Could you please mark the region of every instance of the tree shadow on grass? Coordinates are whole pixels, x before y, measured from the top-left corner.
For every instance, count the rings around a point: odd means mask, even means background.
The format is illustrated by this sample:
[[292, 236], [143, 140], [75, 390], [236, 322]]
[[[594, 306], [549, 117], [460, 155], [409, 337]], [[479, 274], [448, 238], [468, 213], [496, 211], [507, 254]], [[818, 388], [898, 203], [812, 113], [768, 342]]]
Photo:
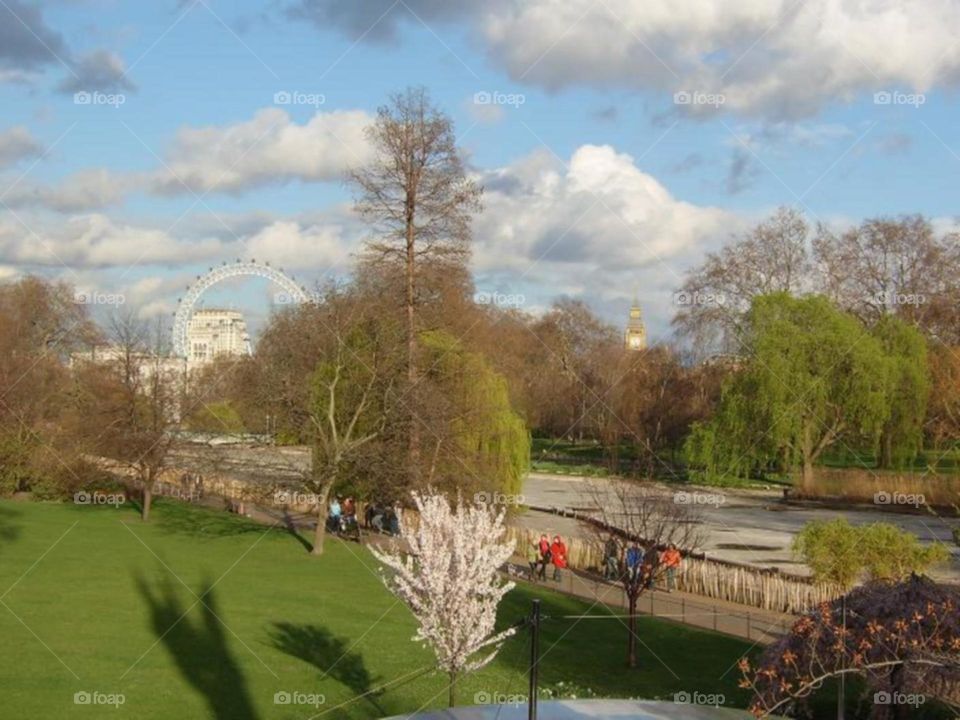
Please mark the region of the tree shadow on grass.
[[184, 607], [168, 577], [155, 593], [142, 577], [137, 579], [138, 590], [150, 609], [152, 628], [172, 657], [184, 679], [204, 696], [213, 717], [219, 720], [257, 720], [257, 715], [238, 664], [227, 648], [224, 626], [218, 618], [216, 599], [208, 581], [203, 584], [199, 596], [203, 601], [195, 606], [202, 616], [197, 620], [185, 616], [194, 600], [190, 599]]
[[375, 683], [380, 682], [370, 674], [361, 655], [350, 650], [351, 644], [349, 639], [335, 637], [327, 628], [312, 624], [274, 623], [270, 638], [274, 646], [283, 652], [312, 664], [322, 672], [322, 677], [330, 677], [351, 689], [356, 696], [362, 696], [382, 715], [387, 714], [376, 699], [380, 693], [375, 688]]
[[0, 546], [11, 543], [19, 537], [20, 532], [20, 528], [15, 521], [22, 514], [18, 511], [4, 507], [0, 507]]
[[194, 505], [176, 500], [154, 498], [150, 522], [166, 532], [204, 537], [229, 537], [250, 534], [262, 534], [268, 531], [269, 526], [239, 515], [209, 507]]

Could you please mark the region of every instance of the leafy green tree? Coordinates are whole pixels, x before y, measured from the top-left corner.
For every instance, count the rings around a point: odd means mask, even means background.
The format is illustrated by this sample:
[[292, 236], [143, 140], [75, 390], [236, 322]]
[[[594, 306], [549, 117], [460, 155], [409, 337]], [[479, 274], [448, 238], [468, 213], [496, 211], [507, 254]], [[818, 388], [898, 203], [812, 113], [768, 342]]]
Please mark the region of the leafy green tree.
[[835, 308], [826, 298], [819, 296], [796, 298], [782, 292], [755, 298], [750, 311], [744, 345], [745, 365], [729, 379], [710, 430], [699, 429], [687, 444], [691, 462], [704, 464], [704, 455], [710, 451], [709, 465], [715, 473], [738, 474], [749, 468], [801, 468], [801, 488], [808, 492], [813, 487], [815, 461], [844, 434], [854, 434], [876, 441], [889, 415], [887, 362], [880, 342], [854, 317]]
[[873, 328], [873, 333], [883, 347], [886, 365], [887, 394], [889, 406], [889, 415], [883, 426], [880, 439], [880, 468], [905, 467], [914, 459], [922, 446], [923, 430], [931, 384], [929, 374], [926, 339], [917, 328], [892, 315], [884, 315]]

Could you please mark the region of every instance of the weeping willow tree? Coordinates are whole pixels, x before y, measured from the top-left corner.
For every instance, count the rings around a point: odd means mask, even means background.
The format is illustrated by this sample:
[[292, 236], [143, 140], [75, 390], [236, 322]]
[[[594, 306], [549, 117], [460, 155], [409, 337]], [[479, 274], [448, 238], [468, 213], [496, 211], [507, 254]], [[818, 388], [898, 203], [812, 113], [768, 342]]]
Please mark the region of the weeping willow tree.
[[687, 443], [688, 459], [702, 471], [717, 477], [741, 477], [754, 470], [799, 468], [801, 489], [811, 492], [814, 482], [814, 467], [824, 451], [846, 434], [875, 444], [885, 423], [890, 419], [890, 361], [879, 341], [853, 316], [840, 311], [822, 296], [795, 298], [783, 292], [754, 298], [744, 341], [745, 363], [729, 380], [716, 415], [709, 424], [698, 427]]
[[487, 490], [515, 495], [521, 491], [522, 479], [529, 466], [531, 440], [524, 421], [511, 407], [506, 379], [495, 371], [481, 354], [467, 350], [456, 338], [442, 331], [431, 331], [421, 334], [420, 339], [425, 355], [422, 367], [429, 368], [425, 380], [432, 392], [423, 394], [431, 399], [423, 418], [430, 431], [424, 433], [423, 477], [428, 484], [461, 489]]

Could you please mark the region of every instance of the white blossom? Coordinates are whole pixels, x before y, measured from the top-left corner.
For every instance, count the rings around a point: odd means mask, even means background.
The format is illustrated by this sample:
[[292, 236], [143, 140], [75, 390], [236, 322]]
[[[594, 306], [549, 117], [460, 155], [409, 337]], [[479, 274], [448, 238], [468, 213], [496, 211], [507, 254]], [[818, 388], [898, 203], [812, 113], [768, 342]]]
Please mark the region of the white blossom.
[[427, 643], [434, 651], [440, 669], [454, 676], [482, 668], [495, 657], [505, 639], [514, 634], [513, 627], [495, 634], [496, 609], [502, 597], [515, 586], [512, 582], [501, 582], [498, 570], [513, 555], [514, 541], [504, 541], [504, 513], [482, 505], [465, 505], [459, 497], [454, 509], [444, 496], [431, 490], [423, 494], [413, 491], [412, 496], [419, 514], [418, 528], [410, 528], [405, 522], [401, 527], [401, 539], [408, 549], [404, 553], [395, 545], [389, 552], [370, 548], [375, 557], [393, 572], [383, 577], [388, 587], [408, 605], [420, 624], [413, 640]]

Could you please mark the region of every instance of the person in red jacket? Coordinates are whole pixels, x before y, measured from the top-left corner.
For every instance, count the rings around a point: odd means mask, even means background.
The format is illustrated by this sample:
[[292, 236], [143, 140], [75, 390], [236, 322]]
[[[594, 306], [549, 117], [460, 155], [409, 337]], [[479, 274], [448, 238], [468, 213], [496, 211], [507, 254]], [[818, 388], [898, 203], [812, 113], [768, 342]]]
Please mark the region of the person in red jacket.
[[540, 558], [538, 575], [540, 580], [545, 580], [546, 567], [551, 561], [550, 543], [546, 534], [541, 534], [539, 542], [539, 552]]
[[550, 550], [554, 569], [553, 580], [559, 583], [561, 579], [561, 571], [567, 567], [567, 548], [559, 535], [555, 535]]

